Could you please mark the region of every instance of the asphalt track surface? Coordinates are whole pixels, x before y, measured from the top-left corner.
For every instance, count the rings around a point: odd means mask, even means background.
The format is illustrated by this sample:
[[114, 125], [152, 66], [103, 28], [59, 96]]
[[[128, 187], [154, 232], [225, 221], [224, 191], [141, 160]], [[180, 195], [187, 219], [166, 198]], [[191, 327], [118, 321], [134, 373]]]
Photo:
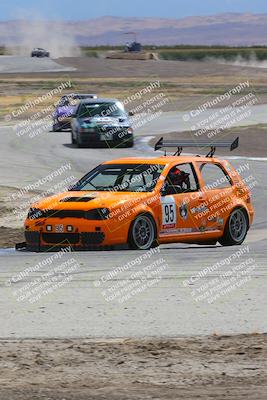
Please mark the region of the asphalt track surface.
[[[150, 259], [142, 259], [142, 263], [138, 264], [138, 257], [144, 256], [144, 252], [126, 250], [78, 252], [65, 255], [63, 260], [69, 260], [76, 265], [70, 281], [50, 294], [42, 297], [32, 304], [25, 300], [17, 300], [20, 289], [37, 278], [41, 278], [52, 268], [60, 264], [57, 260], [52, 266], [47, 265], [33, 273], [25, 276], [22, 281], [10, 284], [10, 280], [28, 267], [32, 267], [52, 255], [21, 252], [16, 252], [12, 249], [0, 250], [0, 268], [1, 290], [0, 306], [2, 338], [47, 337], [127, 337], [197, 335], [266, 332], [266, 286], [267, 280], [266, 265], [266, 240], [267, 234], [266, 197], [267, 186], [266, 160], [241, 159], [231, 161], [237, 167], [249, 162], [249, 171], [244, 171], [243, 176], [253, 175], [256, 183], [252, 191], [256, 213], [255, 222], [244, 244], [237, 247], [203, 246], [176, 244], [160, 246], [160, 253], [153, 254]], [[1, 126], [0, 131], [0, 179], [3, 186], [21, 188], [40, 179], [69, 162], [72, 170], [66, 173], [64, 177], [70, 174], [78, 178], [102, 161], [127, 156], [150, 156], [155, 154], [146, 145], [149, 136], [161, 133], [164, 125], [170, 131], [174, 125], [184, 129], [184, 125], [178, 125], [182, 115], [177, 119], [177, 113], [166, 113], [159, 120], [147, 125], [141, 130], [134, 149], [76, 149], [70, 145], [70, 132], [59, 133], [45, 132], [33, 138], [26, 136], [18, 137], [13, 127]], [[253, 267], [249, 274], [250, 280], [210, 303], [203, 299], [196, 300], [194, 291], [199, 287], [200, 295], [210, 282], [217, 277], [221, 278], [232, 268], [251, 259]], [[143, 291], [120, 303], [117, 297], [107, 296], [115, 293], [121, 282], [127, 280], [135, 272], [160, 259], [163, 267], [159, 274], [160, 278], [156, 284], [152, 284], [152, 277], [145, 279], [147, 286]], [[135, 264], [107, 282], [108, 272], [130, 262]], [[211, 273], [204, 275], [196, 283], [195, 278], [204, 268], [213, 266], [219, 262], [220, 266]], [[255, 123], [264, 118], [263, 113], [259, 112], [259, 119], [253, 114]], [[45, 191], [49, 186], [49, 182], [41, 187]], [[231, 257], [231, 265], [226, 264]], [[192, 277], [192, 282], [185, 283]], [[137, 282], [137, 277], [131, 280]]]

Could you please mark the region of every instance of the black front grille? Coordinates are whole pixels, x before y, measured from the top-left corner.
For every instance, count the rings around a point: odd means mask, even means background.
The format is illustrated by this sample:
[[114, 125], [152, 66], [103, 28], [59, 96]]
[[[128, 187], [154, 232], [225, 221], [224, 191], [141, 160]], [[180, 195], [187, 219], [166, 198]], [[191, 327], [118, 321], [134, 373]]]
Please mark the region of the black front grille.
[[127, 133], [128, 129], [121, 126], [115, 127], [117, 126], [100, 126], [98, 130], [104, 133], [109, 133], [114, 134], [123, 133], [121, 132]]
[[44, 241], [47, 243], [60, 244], [64, 242], [67, 243], [73, 244], [77, 244], [79, 241], [79, 233], [43, 233], [42, 236], [43, 241]]
[[38, 244], [39, 244], [40, 234], [39, 232], [33, 231], [25, 231], [25, 238], [27, 243]]
[[83, 246], [89, 246], [93, 245], [100, 244], [104, 241], [105, 236], [103, 232], [82, 232], [81, 234], [77, 233], [42, 233], [42, 240], [47, 243], [55, 244], [59, 244], [66, 243], [75, 244], [79, 243], [80, 238], [81, 236], [81, 242]]
[[104, 240], [105, 236], [103, 232], [82, 232], [81, 235], [81, 240], [83, 245], [88, 246], [96, 244], [101, 244]]

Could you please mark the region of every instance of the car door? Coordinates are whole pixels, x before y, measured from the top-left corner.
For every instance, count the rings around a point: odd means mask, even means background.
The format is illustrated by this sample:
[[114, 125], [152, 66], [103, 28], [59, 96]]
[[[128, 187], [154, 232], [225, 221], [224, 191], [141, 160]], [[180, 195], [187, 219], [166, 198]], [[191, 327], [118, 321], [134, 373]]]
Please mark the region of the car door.
[[[161, 222], [159, 236], [164, 242], [164, 238], [169, 241], [187, 241], [189, 238], [194, 239], [201, 235], [205, 228], [204, 217], [203, 219], [206, 207], [206, 194], [200, 190], [199, 180], [194, 167], [192, 163], [182, 163], [171, 167], [167, 175], [163, 186], [161, 200]], [[180, 172], [177, 175], [181, 173], [183, 184], [170, 185], [173, 181], [172, 173], [175, 169]], [[169, 185], [174, 187], [170, 190], [168, 189]], [[200, 210], [203, 215], [200, 216]], [[178, 183], [179, 179], [175, 182]]]
[[197, 167], [201, 175], [201, 179], [203, 182], [203, 190], [205, 191], [207, 199], [207, 205], [208, 211], [206, 215], [207, 227], [209, 231], [223, 230], [229, 212], [227, 210], [232, 208], [232, 202], [234, 197], [234, 189], [232, 180], [223, 166], [214, 160], [209, 160], [211, 161], [197, 162]]

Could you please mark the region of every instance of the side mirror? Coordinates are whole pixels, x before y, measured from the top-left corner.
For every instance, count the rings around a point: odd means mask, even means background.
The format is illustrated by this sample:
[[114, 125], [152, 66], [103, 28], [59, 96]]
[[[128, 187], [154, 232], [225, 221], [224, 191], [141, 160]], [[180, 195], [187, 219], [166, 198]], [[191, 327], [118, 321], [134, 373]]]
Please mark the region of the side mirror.
[[134, 112], [130, 111], [129, 111], [128, 115], [130, 116], [134, 116]]
[[73, 191], [75, 189], [76, 185], [77, 184], [71, 184], [67, 189], [67, 191]]

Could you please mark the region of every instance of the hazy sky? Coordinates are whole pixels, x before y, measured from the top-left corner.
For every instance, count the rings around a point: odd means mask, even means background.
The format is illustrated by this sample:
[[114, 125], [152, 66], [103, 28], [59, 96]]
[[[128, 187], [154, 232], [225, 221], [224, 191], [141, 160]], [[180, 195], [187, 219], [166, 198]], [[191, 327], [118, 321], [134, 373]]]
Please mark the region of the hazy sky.
[[240, 12], [267, 13], [267, 0], [134, 0], [132, 1], [128, 0], [0, 0], [0, 19], [5, 20], [9, 19], [26, 18], [31, 15], [39, 16], [45, 19], [57, 19], [72, 20], [87, 19], [110, 15], [114, 16], [159, 17], [181, 18], [185, 16], [196, 15], [207, 15], [226, 12]]

